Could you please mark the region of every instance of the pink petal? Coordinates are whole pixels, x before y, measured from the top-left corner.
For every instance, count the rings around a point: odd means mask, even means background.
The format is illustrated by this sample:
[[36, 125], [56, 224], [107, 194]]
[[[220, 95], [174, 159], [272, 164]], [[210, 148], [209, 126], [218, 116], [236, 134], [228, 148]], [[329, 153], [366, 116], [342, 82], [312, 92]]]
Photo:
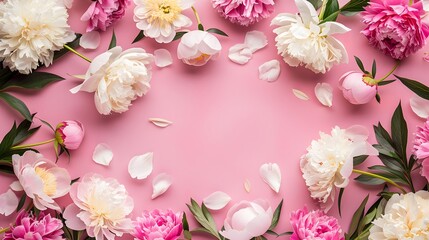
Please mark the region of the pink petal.
[[424, 99], [418, 96], [413, 96], [415, 97], [410, 98], [410, 105], [414, 113], [421, 118], [423, 118], [425, 119], [429, 117], [429, 100]]
[[0, 214], [7, 216], [13, 213], [17, 208], [19, 201], [18, 197], [15, 194], [10, 188], [7, 192], [0, 195]]
[[79, 43], [82, 48], [86, 49], [95, 49], [99, 46], [100, 42], [100, 33], [97, 31], [93, 31], [85, 33], [81, 36]]
[[83, 221], [79, 218], [76, 216], [80, 213], [81, 209], [74, 204], [69, 204], [65, 209], [63, 213], [63, 216], [66, 220], [66, 226], [74, 230], [83, 230], [87, 227], [86, 226]]
[[155, 61], [155, 65], [162, 68], [170, 65], [173, 63], [171, 54], [170, 53], [167, 49], [158, 49], [154, 51]]
[[244, 44], [254, 53], [254, 52], [263, 48], [268, 44], [268, 42], [267, 38], [263, 32], [259, 31], [250, 31], [246, 33]]

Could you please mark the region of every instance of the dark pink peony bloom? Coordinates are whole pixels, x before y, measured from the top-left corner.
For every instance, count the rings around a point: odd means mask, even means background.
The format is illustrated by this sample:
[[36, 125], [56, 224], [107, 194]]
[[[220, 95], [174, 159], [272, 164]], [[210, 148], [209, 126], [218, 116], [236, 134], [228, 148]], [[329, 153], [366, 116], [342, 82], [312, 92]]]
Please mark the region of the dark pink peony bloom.
[[175, 213], [171, 210], [163, 211], [156, 209], [150, 212], [145, 211], [142, 216], [143, 217], [138, 217], [134, 223], [135, 227], [134, 231], [132, 235], [137, 239], [142, 240], [155, 240], [159, 239], [168, 240], [174, 240], [178, 239], [181, 235], [182, 231], [182, 212]]
[[51, 217], [51, 215], [43, 212], [40, 213], [39, 217], [36, 217], [23, 211], [18, 214], [15, 224], [6, 232], [3, 239], [6, 240], [22, 239], [31, 240], [60, 240], [64, 239], [62, 236], [64, 232], [62, 229], [63, 225], [60, 219]]
[[422, 166], [421, 175], [425, 177], [429, 180], [429, 118], [424, 124], [422, 127], [418, 127], [418, 132], [416, 133], [414, 145], [414, 154], [421, 164]]
[[421, 2], [416, 2], [410, 6], [408, 4], [409, 0], [372, 0], [362, 13], [363, 21], [367, 26], [362, 32], [368, 39], [370, 44], [378, 48], [384, 53], [391, 56], [392, 58], [400, 60], [421, 49], [425, 44], [426, 39], [429, 34], [429, 26], [421, 21], [421, 17], [425, 13]]
[[274, 10], [274, 0], [216, 0], [212, 0], [214, 9], [215, 7], [221, 15], [233, 23], [237, 23], [246, 26], [250, 25], [262, 19], [269, 17]]
[[95, 30], [99, 30], [104, 31], [112, 24], [116, 21], [120, 19], [124, 16], [126, 7], [130, 4], [131, 0], [95, 0], [89, 7], [86, 12], [82, 15], [81, 20], [84, 21], [89, 21], [86, 31], [89, 32]]

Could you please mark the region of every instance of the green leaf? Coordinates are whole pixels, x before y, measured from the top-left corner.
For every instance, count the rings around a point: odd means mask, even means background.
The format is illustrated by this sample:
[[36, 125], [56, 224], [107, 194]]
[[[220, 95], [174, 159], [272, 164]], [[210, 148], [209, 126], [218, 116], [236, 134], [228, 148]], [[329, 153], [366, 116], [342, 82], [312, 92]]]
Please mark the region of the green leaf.
[[16, 110], [26, 119], [30, 121], [31, 121], [31, 115], [29, 110], [25, 104], [25, 103], [20, 100], [17, 98], [5, 92], [0, 92], [0, 98], [10, 106]]
[[364, 175], [360, 175], [353, 180], [355, 180], [363, 184], [370, 185], [380, 185], [385, 183], [385, 181], [381, 179], [372, 177], [370, 176]]
[[0, 160], [0, 172], [3, 172], [9, 174], [14, 174], [13, 166], [12, 165], [11, 161], [4, 160]]
[[395, 80], [384, 80], [380, 82], [376, 85], [380, 86], [384, 86], [389, 84], [395, 82]]
[[372, 67], [372, 71], [371, 72], [372, 78], [375, 78], [376, 74], [376, 62], [377, 61], [373, 60]]
[[400, 102], [394, 113], [391, 120], [391, 128], [392, 140], [395, 148], [400, 158], [406, 161], [406, 149], [407, 145], [408, 133], [407, 124], [404, 118], [401, 104]]
[[198, 24], [198, 30], [203, 31], [204, 31], [204, 28], [202, 24], [200, 24], [202, 23]]
[[55, 130], [51, 124], [46, 121], [42, 119], [38, 118], [42, 123], [48, 127], [53, 131], [55, 132]]
[[13, 144], [14, 146], [19, 144], [23, 142], [25, 140], [31, 136], [37, 131], [40, 129], [40, 126], [24, 131], [20, 131], [18, 127], [18, 131], [17, 135], [14, 140]]
[[365, 69], [363, 64], [361, 60], [356, 56], [354, 56], [356, 62], [361, 71], [365, 73], [366, 72], [367, 72]]
[[381, 103], [381, 98], [378, 92], [377, 92], [375, 96], [377, 102], [380, 103]]
[[323, 1], [321, 0], [306, 0], [311, 3], [316, 10], [318, 10], [322, 5]]
[[361, 155], [359, 156], [355, 156], [353, 159], [353, 165], [355, 166], [359, 165], [365, 161], [368, 157], [368, 155]]
[[192, 239], [192, 235], [190, 231], [188, 230], [184, 230], [184, 236], [186, 240], [191, 240]]
[[[80, 34], [76, 34], [76, 38], [71, 42], [67, 43], [68, 46], [74, 49], [78, 47], [79, 45], [79, 41], [82, 35]], [[58, 51], [56, 51], [55, 50], [53, 59], [54, 61], [56, 60], [64, 55], [70, 51], [64, 48]]]
[[187, 213], [183, 212], [182, 222], [183, 230], [188, 231], [189, 231], [189, 224], [187, 220], [186, 214]]
[[338, 0], [327, 0], [325, 11], [322, 19], [325, 20], [329, 18], [330, 19], [326, 21], [335, 21], [337, 17], [340, 12], [339, 9], [339, 5]]
[[78, 181], [79, 181], [80, 177], [77, 178], [73, 179], [72, 178], [70, 185], [72, 185]]
[[339, 215], [341, 218], [342, 213], [341, 215], [341, 206], [342, 198], [345, 188], [340, 188], [338, 200], [338, 205]]
[[400, 80], [402, 84], [403, 84], [408, 88], [419, 96], [425, 99], [429, 100], [429, 87], [417, 81], [401, 77], [394, 75], [394, 76]]
[[24, 193], [21, 197], [18, 204], [16, 211], [17, 212], [19, 212], [23, 207], [26, 201], [27, 197], [28, 196]]
[[55, 74], [44, 72], [34, 72], [28, 75], [19, 75], [19, 76], [8, 81], [0, 88], [2, 90], [10, 88], [14, 88], [35, 89], [41, 89], [48, 85], [48, 84], [64, 80], [65, 79]]
[[145, 37], [143, 30], [139, 31], [139, 32], [137, 36], [136, 36], [132, 43], [132, 44], [137, 42], [141, 40]]
[[352, 220], [350, 225], [349, 230], [347, 235], [351, 236], [352, 235], [355, 233], [362, 218], [365, 210], [365, 207], [369, 197], [369, 195], [367, 195], [353, 215]]
[[342, 7], [340, 8], [341, 12], [347, 13], [350, 12], [360, 12], [364, 10], [364, 7], [368, 5], [369, 4], [369, 0], [350, 0], [349, 2]]
[[109, 50], [115, 47], [116, 47], [116, 41], [117, 43], [116, 38], [115, 32], [113, 29], [112, 34], [112, 35], [110, 43], [108, 48]]
[[376, 207], [375, 209], [374, 209], [363, 217], [363, 218], [360, 222], [358, 228], [358, 234], [359, 234], [363, 231], [365, 226], [371, 223], [374, 219], [376, 215], [377, 211]]
[[283, 198], [276, 208], [274, 213], [273, 216], [271, 223], [271, 224], [268, 230], [273, 230], [277, 225], [279, 221], [281, 213], [281, 211], [283, 203]]
[[13, 145], [13, 143], [17, 135], [17, 129], [15, 121], [10, 131], [5, 135], [0, 144], [0, 155], [2, 155], [10, 150], [10, 149]]
[[176, 34], [174, 38], [173, 37], [173, 41], [180, 39], [182, 36], [189, 32], [183, 31], [181, 32], [176, 32]]
[[228, 37], [228, 35], [226, 33], [219, 29], [215, 28], [209, 28], [211, 29], [207, 29], [206, 31], [212, 33], [218, 34], [219, 35]]

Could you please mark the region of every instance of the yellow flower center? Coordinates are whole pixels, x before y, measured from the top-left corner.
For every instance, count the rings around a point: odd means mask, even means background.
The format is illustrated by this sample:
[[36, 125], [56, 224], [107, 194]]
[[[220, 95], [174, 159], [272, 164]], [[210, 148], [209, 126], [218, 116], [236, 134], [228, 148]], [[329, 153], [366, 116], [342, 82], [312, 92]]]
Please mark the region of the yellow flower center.
[[153, 24], [157, 24], [161, 26], [162, 27], [166, 25], [171, 25], [180, 15], [182, 10], [179, 6], [177, 0], [147, 0], [146, 4], [147, 8], [148, 23]]
[[51, 196], [55, 194], [56, 192], [57, 187], [56, 178], [53, 174], [48, 172], [45, 168], [37, 167], [35, 169], [35, 173], [42, 179], [43, 185], [43, 190], [46, 195]]

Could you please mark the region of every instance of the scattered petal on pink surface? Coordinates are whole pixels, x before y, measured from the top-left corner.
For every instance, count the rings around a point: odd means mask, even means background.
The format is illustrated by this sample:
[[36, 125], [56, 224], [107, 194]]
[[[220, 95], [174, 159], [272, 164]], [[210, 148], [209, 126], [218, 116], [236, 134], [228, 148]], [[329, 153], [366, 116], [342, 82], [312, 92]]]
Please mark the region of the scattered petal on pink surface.
[[414, 96], [410, 98], [410, 105], [414, 113], [421, 118], [423, 118], [425, 119], [429, 117], [429, 100], [424, 99], [418, 96]]
[[281, 184], [281, 171], [279, 166], [275, 163], [265, 163], [260, 167], [259, 171], [260, 175], [265, 183], [267, 183], [270, 188], [277, 193], [279, 192]]
[[265, 81], [269, 82], [273, 82], [277, 80], [279, 78], [280, 74], [280, 64], [278, 60], [272, 60], [270, 61], [263, 63], [265, 64], [260, 65], [258, 69], [259, 71], [259, 79]]
[[309, 98], [308, 95], [300, 90], [296, 89], [292, 89], [293, 94], [299, 99], [306, 101], [310, 99]]
[[97, 31], [92, 31], [90, 32], [84, 33], [81, 37], [79, 43], [80, 46], [85, 49], [95, 49], [99, 46], [100, 42], [100, 33]]
[[165, 67], [171, 65], [173, 62], [171, 54], [167, 49], [158, 49], [154, 51], [155, 63], [155, 65], [162, 68], [163, 67]]
[[157, 118], [149, 118], [149, 121], [155, 125], [159, 127], [164, 128], [169, 126], [173, 123], [170, 121], [165, 119]]
[[166, 192], [171, 185], [172, 184], [172, 180], [171, 176], [165, 173], [161, 173], [154, 178], [152, 182], [153, 188], [152, 199], [154, 199]]
[[95, 148], [93, 154], [93, 161], [101, 165], [108, 166], [112, 160], [113, 158], [113, 153], [109, 146], [108, 145], [104, 143], [99, 143]]
[[252, 51], [252, 53], [265, 47], [266, 45], [267, 47], [268, 41], [266, 36], [263, 32], [254, 30], [255, 31], [250, 31], [246, 33], [244, 44]]
[[18, 198], [15, 194], [10, 188], [8, 191], [0, 195], [0, 214], [6, 215], [7, 216], [13, 213], [17, 208], [19, 202]]
[[215, 192], [214, 192], [205, 198], [204, 197], [203, 202], [208, 209], [214, 210], [218, 210], [222, 209], [230, 202], [231, 198], [229, 195], [221, 191], [217, 191]]
[[136, 156], [131, 159], [128, 166], [128, 171], [130, 175], [132, 178], [141, 179], [145, 179], [152, 173], [153, 167], [153, 154], [154, 153], [150, 152], [142, 155]]

